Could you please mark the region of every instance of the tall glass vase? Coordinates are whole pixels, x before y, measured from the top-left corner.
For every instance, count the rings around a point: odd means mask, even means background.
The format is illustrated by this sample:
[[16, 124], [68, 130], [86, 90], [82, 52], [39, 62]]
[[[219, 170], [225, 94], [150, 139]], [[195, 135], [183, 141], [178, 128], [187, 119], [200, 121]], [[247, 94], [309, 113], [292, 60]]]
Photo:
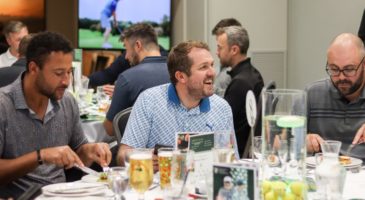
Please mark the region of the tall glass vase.
[[278, 89], [268, 90], [263, 91], [263, 104], [262, 113], [263, 117], [262, 124], [262, 151], [261, 170], [262, 186], [261, 199], [274, 199], [278, 200], [285, 199], [307, 199], [307, 194], [305, 182], [305, 176], [306, 140], [306, 123], [307, 105], [306, 92], [301, 90]]

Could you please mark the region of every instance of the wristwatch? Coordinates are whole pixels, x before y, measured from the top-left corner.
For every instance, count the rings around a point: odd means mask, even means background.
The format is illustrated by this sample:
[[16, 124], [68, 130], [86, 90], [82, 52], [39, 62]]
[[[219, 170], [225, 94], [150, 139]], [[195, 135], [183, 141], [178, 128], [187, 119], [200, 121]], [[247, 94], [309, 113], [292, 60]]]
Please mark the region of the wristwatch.
[[36, 152], [37, 154], [37, 161], [39, 165], [42, 165], [43, 163], [43, 161], [41, 157], [40, 150], [39, 148]]

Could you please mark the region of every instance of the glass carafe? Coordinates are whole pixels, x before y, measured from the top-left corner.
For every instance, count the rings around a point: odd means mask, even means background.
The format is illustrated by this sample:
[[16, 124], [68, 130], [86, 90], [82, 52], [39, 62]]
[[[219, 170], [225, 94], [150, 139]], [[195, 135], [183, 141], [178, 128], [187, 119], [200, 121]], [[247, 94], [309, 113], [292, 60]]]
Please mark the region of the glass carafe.
[[339, 153], [341, 145], [341, 141], [327, 140], [321, 143], [321, 147], [323, 154], [323, 159], [321, 163], [316, 167], [315, 175], [316, 179], [317, 192], [316, 193], [316, 199], [327, 200], [341, 200], [343, 191], [345, 178], [346, 174], [346, 170], [344, 168], [339, 162]]
[[263, 90], [263, 97], [262, 113], [263, 117], [262, 124], [262, 153], [260, 177], [261, 177], [261, 199], [273, 199], [277, 200], [290, 199], [307, 199], [307, 194], [305, 176], [306, 140], [306, 115], [307, 111], [306, 92], [302, 90], [278, 89], [272, 90]]

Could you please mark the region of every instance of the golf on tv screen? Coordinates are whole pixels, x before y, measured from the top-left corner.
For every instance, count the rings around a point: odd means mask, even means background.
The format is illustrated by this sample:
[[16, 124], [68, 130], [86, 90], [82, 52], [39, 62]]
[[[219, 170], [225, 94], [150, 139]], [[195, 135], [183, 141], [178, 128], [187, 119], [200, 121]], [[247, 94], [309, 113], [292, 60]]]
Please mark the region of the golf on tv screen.
[[151, 24], [155, 29], [158, 36], [158, 40], [159, 44], [166, 49], [170, 49], [171, 23], [171, 0], [79, 0], [78, 9], [78, 44], [79, 48], [88, 49], [123, 49], [123, 43], [119, 41], [120, 35], [124, 30], [133, 24], [142, 22]]

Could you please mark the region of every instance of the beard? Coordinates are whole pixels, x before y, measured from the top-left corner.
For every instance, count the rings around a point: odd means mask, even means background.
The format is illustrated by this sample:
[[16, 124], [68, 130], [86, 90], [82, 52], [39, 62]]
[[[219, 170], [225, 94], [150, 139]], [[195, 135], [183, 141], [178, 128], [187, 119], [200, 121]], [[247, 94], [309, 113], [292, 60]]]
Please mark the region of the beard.
[[[187, 89], [189, 94], [197, 99], [202, 99], [213, 95], [214, 93], [214, 78], [208, 78], [204, 80], [202, 84], [197, 83], [195, 82], [191, 82], [189, 85], [188, 83]], [[208, 82], [211, 84], [206, 84], [206, 82]]]
[[132, 54], [131, 52], [131, 56], [130, 60], [128, 60], [131, 66], [134, 66], [139, 64], [140, 63], [139, 60], [138, 56], [134, 51]]
[[57, 87], [53, 89], [46, 83], [43, 76], [41, 75], [36, 81], [36, 86], [38, 89], [39, 93], [47, 97], [52, 100], [56, 101], [62, 98], [66, 89], [67, 89], [68, 85], [62, 85]]
[[[340, 93], [343, 96], [347, 96], [352, 94], [358, 90], [362, 85], [364, 77], [363, 76], [363, 72], [358, 79], [353, 83], [351, 81], [344, 79], [346, 80], [339, 80], [335, 82], [332, 81], [336, 88]], [[341, 88], [341, 84], [342, 85], [345, 84], [350, 85], [350, 87], [346, 88]]]

